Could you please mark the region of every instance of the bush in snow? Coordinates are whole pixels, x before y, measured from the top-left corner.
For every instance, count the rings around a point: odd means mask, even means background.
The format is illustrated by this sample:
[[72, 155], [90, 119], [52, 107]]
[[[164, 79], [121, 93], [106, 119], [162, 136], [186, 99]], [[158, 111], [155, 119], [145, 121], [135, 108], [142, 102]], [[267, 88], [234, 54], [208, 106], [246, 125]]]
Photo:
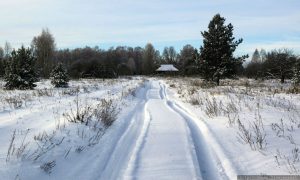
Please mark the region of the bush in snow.
[[69, 79], [66, 71], [61, 63], [59, 63], [52, 71], [50, 75], [51, 83], [52, 84], [56, 87], [68, 87], [68, 83]]
[[32, 89], [37, 85], [33, 84], [37, 81], [37, 76], [34, 70], [34, 63], [35, 59], [30, 48], [26, 49], [22, 46], [19, 50], [15, 51], [15, 50], [12, 51], [10, 61], [9, 59], [8, 64], [5, 71], [5, 82], [6, 80], [5, 88], [8, 89], [21, 89], [23, 90], [28, 89]]
[[41, 169], [45, 171], [44, 172], [48, 173], [46, 174], [51, 174], [53, 168], [56, 164], [56, 162], [54, 159], [53, 161], [47, 162], [40, 166]]
[[110, 127], [114, 122], [117, 118], [118, 112], [115, 105], [114, 105], [112, 100], [107, 100], [103, 99], [100, 104], [96, 108], [94, 113], [99, 122], [100, 120], [106, 128]]

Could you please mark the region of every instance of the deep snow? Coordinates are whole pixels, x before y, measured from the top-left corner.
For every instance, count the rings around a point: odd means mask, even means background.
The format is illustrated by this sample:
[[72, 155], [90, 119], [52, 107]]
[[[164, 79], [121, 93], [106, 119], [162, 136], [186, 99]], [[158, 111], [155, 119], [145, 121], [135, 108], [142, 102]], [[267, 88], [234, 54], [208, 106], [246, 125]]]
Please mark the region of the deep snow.
[[[300, 166], [300, 108], [300, 95], [290, 93], [293, 88], [291, 83], [280, 84], [277, 80], [259, 81], [243, 79], [239, 80], [224, 80], [219, 87], [210, 86], [198, 79], [194, 78], [185, 78], [183, 79], [170, 79], [166, 80], [171, 90], [172, 98], [183, 106], [191, 114], [198, 119], [197, 123], [203, 125], [202, 132], [213, 149], [215, 156], [219, 158], [224, 168], [228, 165], [234, 169], [231, 174], [239, 174], [258, 175], [262, 174], [273, 175], [282, 175], [299, 174]], [[239, 121], [251, 135], [250, 139], [253, 143], [251, 146], [241, 138], [242, 133]], [[257, 141], [258, 137], [262, 137], [262, 149]], [[231, 172], [225, 168], [226, 173]]]
[[[255, 86], [237, 86], [227, 85], [219, 87], [202, 87], [191, 79], [128, 78], [113, 80], [88, 80], [72, 81], [69, 89], [60, 89], [52, 88], [48, 80], [40, 82], [36, 90], [28, 91], [10, 91], [0, 90], [0, 145], [0, 179], [131, 179], [236, 179], [236, 174], [299, 174], [299, 158], [291, 151], [299, 146], [299, 108], [299, 95], [287, 95], [282, 87], [280, 93], [269, 92], [269, 87], [278, 88], [277, 83], [269, 83], [267, 87]], [[117, 119], [112, 126], [107, 129], [101, 124], [93, 125], [97, 122], [92, 118], [88, 124], [68, 122], [66, 115], [76, 111], [76, 103], [81, 109], [92, 108], [96, 110], [102, 108], [101, 103], [103, 99], [111, 100], [118, 113]], [[248, 129], [253, 122], [262, 122], [263, 131], [266, 135], [266, 146], [260, 149], [256, 143], [253, 149], [239, 138], [239, 129], [237, 118]], [[15, 130], [15, 138], [13, 145], [15, 152], [7, 156], [12, 137]], [[284, 121], [284, 135], [280, 129], [280, 117], [290, 121]]]

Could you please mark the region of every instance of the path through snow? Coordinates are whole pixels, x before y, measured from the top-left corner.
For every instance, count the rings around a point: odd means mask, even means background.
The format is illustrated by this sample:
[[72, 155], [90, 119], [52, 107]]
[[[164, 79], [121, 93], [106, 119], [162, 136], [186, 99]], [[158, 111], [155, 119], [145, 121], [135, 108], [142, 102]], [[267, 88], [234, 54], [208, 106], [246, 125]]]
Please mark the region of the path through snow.
[[187, 112], [182, 109], [175, 103], [168, 99], [165, 85], [159, 81], [151, 81], [147, 84], [144, 98], [144, 102], [139, 105], [139, 110], [132, 116], [131, 123], [117, 143], [108, 163], [100, 178], [103, 179], [179, 179], [229, 179], [220, 163], [210, 150], [201, 133], [201, 132]]

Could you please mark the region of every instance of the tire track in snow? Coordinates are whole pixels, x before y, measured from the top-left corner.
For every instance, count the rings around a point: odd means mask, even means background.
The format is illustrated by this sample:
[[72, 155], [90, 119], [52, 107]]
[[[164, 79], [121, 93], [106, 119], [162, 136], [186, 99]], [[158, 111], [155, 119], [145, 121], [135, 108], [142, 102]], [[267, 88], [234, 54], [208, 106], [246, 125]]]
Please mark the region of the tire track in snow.
[[[206, 142], [205, 137], [201, 131], [203, 128], [210, 136], [209, 130], [205, 125], [201, 130], [197, 124], [200, 120], [193, 118], [186, 110], [176, 103], [168, 99], [166, 91], [166, 87], [165, 84], [161, 83], [161, 87], [162, 89], [163, 95], [166, 99], [168, 106], [182, 117], [185, 121], [189, 130], [192, 140], [194, 144], [197, 158], [201, 173], [203, 179], [232, 179], [236, 178], [236, 171], [229, 159], [226, 158], [226, 157], [219, 147], [217, 141], [213, 140], [212, 144], [214, 144], [215, 149], [212, 148], [211, 145]], [[222, 161], [218, 156], [218, 155], [222, 157]], [[213, 137], [209, 138], [212, 139]], [[217, 152], [214, 151], [217, 150]]]
[[[147, 140], [152, 119], [150, 110], [153, 106], [149, 110], [147, 106], [149, 99], [148, 95], [147, 97], [144, 102], [138, 105], [132, 113], [128, 123], [130, 125], [125, 125], [126, 129], [123, 128], [118, 137], [120, 137], [115, 144], [111, 145], [113, 148], [108, 155], [107, 159], [104, 164], [104, 169], [102, 169], [100, 179], [139, 179], [139, 173], [142, 167], [144, 167], [141, 160], [147, 158], [142, 155], [152, 155], [150, 154], [143, 154], [143, 151], [147, 150], [147, 142], [149, 146], [154, 144], [148, 143]], [[190, 169], [194, 168], [195, 174], [194, 178], [198, 179], [229, 179], [236, 178], [234, 171], [230, 166], [224, 166], [224, 165], [213, 150], [211, 145], [207, 143], [207, 138], [198, 126], [196, 121], [198, 120], [189, 115], [190, 114], [174, 102], [168, 99], [165, 84], [159, 82], [159, 88], [156, 95], [152, 90], [151, 94], [154, 98], [156, 102], [161, 101], [160, 106], [165, 107], [170, 110], [172, 114], [178, 116], [184, 125], [185, 133], [180, 136], [184, 139], [187, 138], [187, 145], [185, 142], [184, 148], [192, 158]], [[148, 91], [152, 88], [152, 84], [148, 84], [147, 90], [147, 95], [151, 93]], [[155, 119], [153, 123], [157, 123], [159, 119]], [[168, 147], [168, 144], [161, 144], [165, 147]], [[176, 154], [180, 156], [184, 154]], [[153, 139], [150, 141], [153, 143]]]
[[[88, 156], [86, 161], [88, 164], [84, 163], [79, 166], [75, 166], [75, 169], [64, 179], [70, 179], [74, 177], [77, 179], [98, 179], [102, 180], [117, 179], [121, 179], [128, 164], [128, 162], [138, 135], [139, 135], [141, 127], [143, 113], [142, 109], [146, 103], [145, 99], [146, 95], [145, 94], [148, 88], [148, 84], [145, 83], [146, 89], [142, 86], [140, 87], [136, 96], [139, 100], [138, 102], [127, 115], [119, 119], [120, 122], [115, 122], [110, 131], [104, 134], [102, 141], [98, 145], [102, 146], [96, 154], [92, 154]], [[82, 174], [81, 171], [88, 171]], [[86, 173], [91, 174], [91, 175], [86, 176]]]
[[[99, 178], [104, 180], [111, 179], [122, 179], [126, 175], [128, 163], [133, 160], [132, 158], [139, 148], [136, 148], [137, 144], [140, 144], [140, 148], [143, 145], [139, 141], [140, 134], [144, 134], [145, 131], [147, 131], [147, 127], [150, 121], [142, 117], [147, 117], [146, 111], [146, 107], [147, 101], [144, 100], [138, 104], [134, 109], [130, 115], [126, 119], [127, 123], [125, 123], [118, 133], [119, 135], [114, 137], [119, 138], [114, 144], [110, 146], [110, 150], [107, 151], [107, 159], [103, 164], [103, 169], [100, 169], [101, 174]], [[141, 99], [146, 99], [146, 94], [149, 88], [146, 83], [146, 92]]]
[[[127, 128], [118, 134], [122, 134], [116, 144], [111, 146], [111, 152], [110, 156], [108, 153], [108, 158], [106, 162], [105, 161], [105, 166], [101, 174], [100, 180], [101, 179], [117, 179], [121, 177], [124, 173], [126, 166], [130, 160], [130, 157], [132, 153], [132, 149], [134, 149], [136, 138], [140, 132], [141, 127], [140, 123], [136, 121], [140, 120], [139, 116], [141, 112], [137, 113], [135, 112], [131, 118], [127, 119], [128, 120], [132, 119], [131, 120], [131, 121]], [[145, 105], [141, 104], [136, 107], [140, 109], [140, 106], [144, 106]]]
[[[187, 126], [186, 125], [186, 130], [188, 133], [187, 137], [189, 142], [190, 142], [189, 145], [188, 150], [189, 148], [190, 152], [193, 156], [193, 157], [197, 157], [193, 159], [193, 162], [196, 173], [198, 177], [202, 177], [204, 179], [200, 169], [198, 157], [197, 152], [197, 147], [195, 145], [190, 128]], [[165, 103], [168, 108], [175, 113], [179, 114], [183, 119], [184, 119], [180, 114], [171, 107], [170, 107], [168, 103], [168, 99], [165, 85], [163, 83], [159, 82], [160, 88], [160, 93], [161, 99], [165, 100]]]
[[149, 128], [151, 121], [152, 118], [150, 113], [147, 109], [147, 102], [144, 109], [145, 113], [144, 120], [144, 122], [142, 130], [140, 135], [137, 140], [134, 150], [129, 161], [129, 165], [131, 164], [131, 166], [129, 166], [128, 167], [125, 173], [124, 179], [137, 179], [134, 176], [136, 173], [140, 164], [139, 159], [141, 155], [141, 151], [143, 150], [145, 144], [145, 140], [147, 136]]
[[[138, 138], [136, 145], [131, 156], [127, 170], [122, 179], [152, 179], [157, 178], [168, 179], [172, 178], [183, 179], [201, 179], [201, 175], [193, 153], [194, 149], [191, 145], [191, 139], [183, 118], [167, 106], [166, 102], [165, 93], [158, 82], [150, 82], [147, 97], [148, 106], [146, 110], [150, 113], [152, 123], [144, 123], [144, 127], [143, 130]], [[121, 173], [120, 177], [124, 173]]]
[[207, 146], [208, 146], [198, 128], [189, 119], [186, 115], [182, 114], [178, 108], [174, 106], [174, 105], [171, 101], [167, 101], [168, 106], [176, 113], [177, 113], [185, 120], [187, 127], [189, 130], [191, 138], [191, 140], [194, 146], [196, 158], [198, 162], [199, 170], [200, 168], [200, 173], [203, 179], [221, 179], [219, 175], [218, 170], [214, 163], [213, 162], [212, 153], [211, 155], [210, 151]]

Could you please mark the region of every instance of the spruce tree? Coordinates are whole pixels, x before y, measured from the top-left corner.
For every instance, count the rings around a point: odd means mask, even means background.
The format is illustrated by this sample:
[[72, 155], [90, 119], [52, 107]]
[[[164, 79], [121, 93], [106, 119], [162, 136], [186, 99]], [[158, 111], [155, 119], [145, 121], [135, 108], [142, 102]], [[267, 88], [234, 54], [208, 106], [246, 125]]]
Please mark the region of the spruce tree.
[[36, 74], [34, 70], [34, 65], [35, 59], [30, 48], [25, 49], [22, 45], [22, 47], [16, 51], [14, 50], [12, 51], [11, 56], [7, 64], [5, 72], [5, 82], [6, 80], [5, 88], [8, 89], [19, 89], [23, 90], [28, 89], [32, 89], [37, 85], [33, 84], [37, 81], [37, 77]]
[[51, 83], [52, 84], [56, 87], [68, 87], [68, 83], [69, 79], [66, 71], [61, 63], [59, 63], [52, 71], [50, 75]]
[[233, 54], [239, 44], [242, 43], [242, 39], [235, 41], [235, 38], [233, 36], [233, 26], [230, 22], [228, 25], [225, 25], [225, 18], [220, 16], [220, 14], [216, 14], [210, 22], [208, 27], [208, 31], [201, 32], [203, 39], [203, 45], [200, 49], [200, 57], [201, 63], [200, 65], [203, 77], [207, 80], [215, 81], [219, 86], [219, 80], [222, 78], [229, 77], [227, 78], [233, 77], [236, 73], [237, 67], [241, 65], [244, 59], [249, 56], [236, 57], [238, 58], [233, 57]]

